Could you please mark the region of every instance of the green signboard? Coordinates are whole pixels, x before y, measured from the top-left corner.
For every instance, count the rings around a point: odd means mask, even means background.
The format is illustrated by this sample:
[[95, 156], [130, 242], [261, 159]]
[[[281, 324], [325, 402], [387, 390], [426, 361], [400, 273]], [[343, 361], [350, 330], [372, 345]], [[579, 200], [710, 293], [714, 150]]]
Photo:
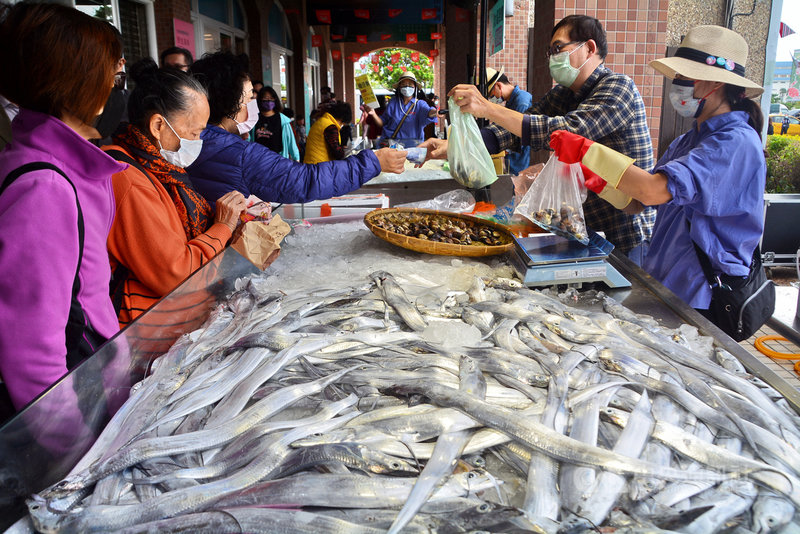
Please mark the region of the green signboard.
[[489, 25], [491, 29], [491, 37], [490, 41], [491, 45], [491, 56], [504, 49], [504, 33], [505, 17], [504, 0], [498, 0], [495, 5], [491, 8], [489, 16]]

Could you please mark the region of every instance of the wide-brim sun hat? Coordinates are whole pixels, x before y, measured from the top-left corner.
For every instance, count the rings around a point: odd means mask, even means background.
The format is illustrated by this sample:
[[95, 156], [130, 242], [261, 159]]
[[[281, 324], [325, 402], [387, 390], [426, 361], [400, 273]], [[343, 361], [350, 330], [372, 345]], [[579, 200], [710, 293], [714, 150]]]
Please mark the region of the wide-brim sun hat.
[[748, 46], [744, 38], [736, 32], [720, 26], [712, 25], [702, 25], [691, 28], [682, 41], [674, 56], [651, 61], [649, 65], [665, 76], [672, 79], [678, 74], [690, 79], [720, 82], [745, 88], [745, 98], [752, 98], [761, 94], [764, 90], [761, 86], [745, 77], [745, 69], [748, 53]]
[[486, 78], [487, 82], [486, 91], [486, 96], [490, 96], [494, 86], [499, 79], [504, 73], [504, 69], [501, 65], [499, 71], [492, 68], [486, 68]]
[[395, 84], [394, 85], [394, 89], [397, 89], [402, 80], [406, 79], [414, 82], [418, 89], [420, 87], [415, 75], [411, 72], [407, 72], [403, 74], [402, 74]]

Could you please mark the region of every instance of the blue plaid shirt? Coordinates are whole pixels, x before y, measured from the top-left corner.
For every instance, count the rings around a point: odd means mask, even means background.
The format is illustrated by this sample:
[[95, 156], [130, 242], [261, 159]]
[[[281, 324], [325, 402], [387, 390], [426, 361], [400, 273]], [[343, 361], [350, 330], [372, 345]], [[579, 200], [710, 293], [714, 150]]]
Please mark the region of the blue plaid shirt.
[[[577, 94], [567, 87], [559, 85], [550, 90], [542, 99], [532, 105], [523, 118], [522, 139], [493, 123], [487, 127], [495, 136], [501, 150], [516, 150], [521, 146], [530, 146], [532, 150], [549, 149], [550, 133], [556, 130], [567, 130], [601, 143], [634, 159], [637, 166], [648, 171], [653, 167], [653, 149], [642, 98], [632, 79], [624, 75], [615, 73], [600, 64], [585, 82]], [[583, 207], [587, 225], [597, 231], [603, 231], [608, 239], [622, 252], [626, 253], [644, 241], [650, 241], [656, 215], [655, 208], [647, 208], [637, 215], [628, 215], [618, 210], [590, 191]]]

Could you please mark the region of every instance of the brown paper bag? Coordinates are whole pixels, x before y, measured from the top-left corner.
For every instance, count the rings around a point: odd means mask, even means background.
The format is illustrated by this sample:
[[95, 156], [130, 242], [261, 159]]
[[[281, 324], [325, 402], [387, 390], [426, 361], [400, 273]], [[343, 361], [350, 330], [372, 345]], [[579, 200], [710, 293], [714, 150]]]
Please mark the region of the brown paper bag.
[[245, 223], [238, 228], [231, 245], [234, 249], [260, 269], [264, 270], [278, 257], [280, 250], [280, 244], [284, 237], [291, 231], [291, 227], [277, 214], [268, 222], [254, 220]]

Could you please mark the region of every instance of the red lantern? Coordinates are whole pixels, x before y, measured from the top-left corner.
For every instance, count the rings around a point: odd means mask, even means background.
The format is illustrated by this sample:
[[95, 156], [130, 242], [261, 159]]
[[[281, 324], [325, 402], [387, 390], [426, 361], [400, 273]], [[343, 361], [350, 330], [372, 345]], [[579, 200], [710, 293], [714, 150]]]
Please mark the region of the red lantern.
[[409, 33], [407, 34], [406, 35], [406, 42], [409, 44], [417, 43], [417, 34], [415, 33]]
[[436, 18], [437, 13], [437, 9], [422, 9], [421, 14], [421, 19], [424, 20], [428, 20]]
[[321, 23], [330, 24], [332, 20], [331, 17], [331, 10], [315, 10], [317, 21]]

